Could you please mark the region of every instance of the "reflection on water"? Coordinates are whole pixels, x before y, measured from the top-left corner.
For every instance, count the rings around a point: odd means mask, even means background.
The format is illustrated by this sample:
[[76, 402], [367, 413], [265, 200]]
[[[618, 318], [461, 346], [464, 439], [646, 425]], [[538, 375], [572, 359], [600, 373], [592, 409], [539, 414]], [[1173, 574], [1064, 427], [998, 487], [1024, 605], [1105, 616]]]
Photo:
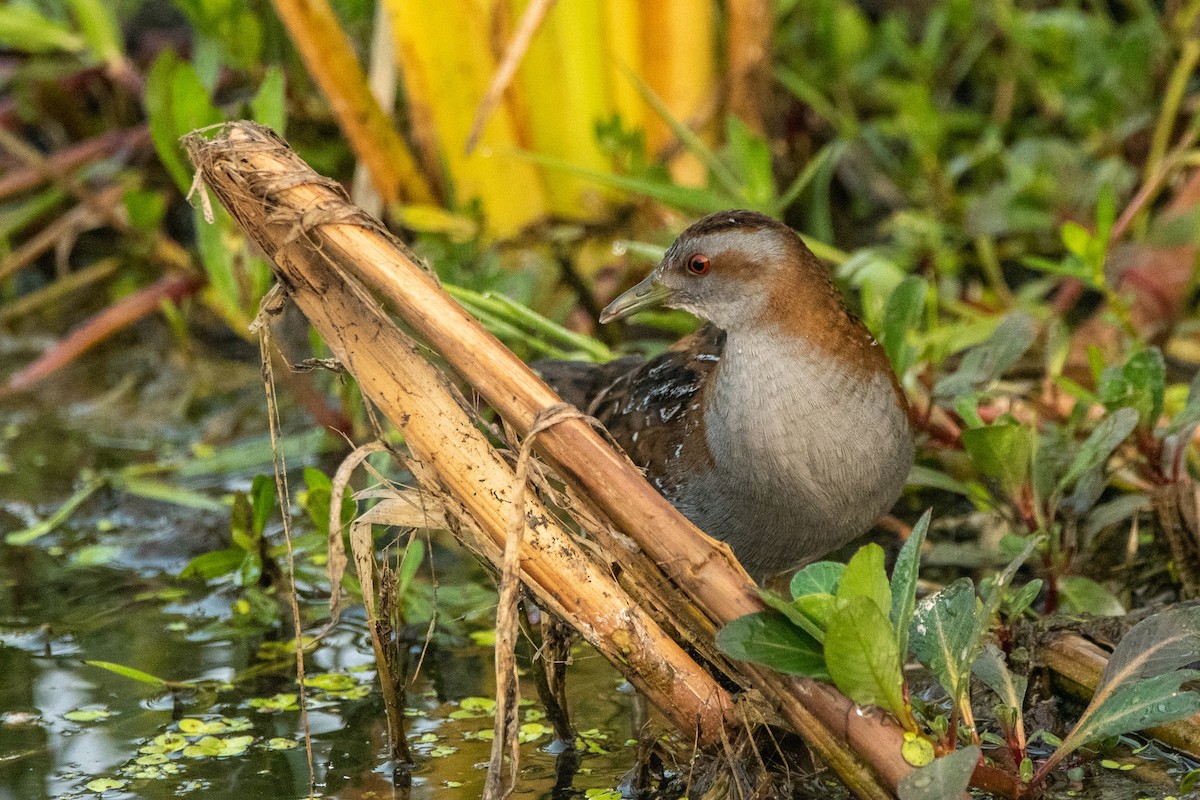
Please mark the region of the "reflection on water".
[[[131, 798], [302, 798], [310, 791], [292, 655], [272, 642], [288, 638], [279, 626], [236, 625], [239, 593], [227, 580], [211, 586], [175, 577], [192, 556], [226, 544], [228, 516], [175, 508], [104, 489], [85, 504], [66, 526], [26, 547], [0, 547], [0, 800], [78, 797]], [[425, 648], [422, 626], [412, 658], [422, 664], [409, 689], [407, 731], [417, 763], [411, 774], [411, 797], [476, 798], [481, 793], [491, 737], [492, 653], [485, 636], [490, 624], [490, 587], [463, 555], [443, 545], [436, 549], [440, 581], [475, 580], [472, 591], [458, 592], [477, 606], [472, 613], [454, 611], [454, 635], [441, 635]], [[400, 798], [407, 775], [388, 762], [383, 702], [375, 687], [374, 665], [361, 614], [352, 610], [307, 659], [309, 719], [318, 796], [345, 798]], [[52, 415], [30, 412], [0, 445], [7, 475], [0, 475], [0, 534], [47, 515], [73, 488], [67, 470], [130, 459], [136, 454], [107, 440], [104, 446]], [[618, 689], [619, 675], [590, 649], [577, 648], [569, 679], [575, 723], [586, 734], [578, 771], [566, 778], [572, 794], [615, 787], [633, 762], [631, 695]], [[555, 797], [557, 757], [546, 751], [554, 738], [535, 703], [523, 706], [521, 797]], [[184, 685], [170, 690], [84, 663], [90, 660], [122, 665]], [[309, 586], [304, 606], [315, 620], [325, 604], [319, 586]], [[246, 488], [248, 475], [227, 478], [230, 488]], [[524, 681], [523, 698], [537, 697], [531, 680]]]

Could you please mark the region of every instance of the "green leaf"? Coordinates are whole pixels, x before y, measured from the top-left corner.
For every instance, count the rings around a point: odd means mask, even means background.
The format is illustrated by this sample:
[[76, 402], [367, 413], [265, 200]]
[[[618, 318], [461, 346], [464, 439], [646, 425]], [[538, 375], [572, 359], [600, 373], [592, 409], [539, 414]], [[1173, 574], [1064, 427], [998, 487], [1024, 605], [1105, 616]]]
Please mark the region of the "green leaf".
[[902, 547], [894, 566], [891, 582], [891, 608], [890, 617], [897, 645], [897, 650], [902, 659], [907, 656], [909, 631], [915, 610], [917, 581], [919, 572], [921, 552], [927, 533], [931, 518], [931, 510], [927, 510], [918, 521]]
[[66, 26], [39, 13], [34, 7], [26, 5], [6, 4], [0, 7], [0, 45], [24, 53], [41, 53], [57, 51], [76, 52], [83, 50], [86, 46], [84, 39]]
[[825, 660], [829, 674], [839, 689], [859, 705], [875, 705], [889, 711], [900, 720], [908, 718], [902, 694], [903, 681], [900, 660], [890, 623], [877, 604], [869, 597], [857, 596], [852, 598], [830, 618], [825, 641]]
[[[823, 643], [828, 618], [832, 613], [835, 601], [832, 595], [809, 595], [792, 602], [779, 595], [766, 590], [759, 590], [760, 597], [767, 606], [783, 614], [791, 623], [810, 635], [817, 641]], [[818, 606], [810, 604], [808, 600], [819, 597], [828, 599], [828, 606]], [[799, 600], [806, 600], [805, 604], [801, 604]]]
[[119, 24], [115, 16], [113, 5], [99, 0], [68, 0], [82, 32], [95, 58], [102, 62], [113, 62], [123, 58], [123, 43]]
[[191, 171], [184, 159], [179, 142], [180, 137], [193, 130], [223, 121], [223, 114], [212, 105], [209, 95], [190, 64], [180, 60], [171, 50], [164, 50], [152, 66], [148, 75], [145, 97], [151, 136], [160, 159], [181, 192], [187, 193], [192, 182]]
[[909, 773], [898, 783], [897, 792], [900, 800], [958, 800], [967, 789], [976, 766], [980, 759], [981, 751], [978, 746], [972, 745], [957, 750]]
[[880, 333], [880, 342], [896, 373], [902, 376], [912, 364], [916, 350], [909, 343], [910, 332], [915, 329], [923, 314], [929, 285], [923, 278], [909, 275], [899, 283], [889, 296], [884, 312], [882, 326]]
[[836, 594], [846, 568], [844, 564], [838, 562], [823, 561], [810, 564], [798, 571], [791, 579], [790, 590], [793, 598], [798, 598], [804, 595], [815, 594]]
[[1102, 374], [1098, 392], [1101, 402], [1110, 410], [1128, 407], [1138, 412], [1138, 425], [1153, 431], [1162, 414], [1165, 389], [1165, 365], [1160, 351], [1155, 347], [1133, 354], [1124, 366], [1106, 368]]
[[113, 481], [115, 487], [123, 491], [136, 496], [182, 507], [214, 512], [226, 512], [230, 508], [227, 503], [203, 493], [174, 484], [144, 477], [122, 475]]
[[1005, 604], [1006, 613], [1013, 618], [1017, 617], [1030, 607], [1037, 597], [1043, 585], [1043, 581], [1039, 579], [1033, 579], [1025, 584], [1008, 599]]
[[1200, 693], [1180, 690], [1182, 683], [1200, 678], [1200, 670], [1179, 670], [1143, 679], [1130, 685], [1125, 685], [1106, 698], [1104, 702], [1093, 710], [1089, 709], [1076, 727], [1064, 741], [1061, 750], [1068, 753], [1087, 743], [1108, 737], [1141, 730], [1188, 717], [1200, 711]]
[[997, 481], [1007, 495], [1012, 496], [1018, 492], [1029, 474], [1032, 432], [1023, 425], [1015, 423], [1000, 423], [985, 427], [971, 428], [962, 431], [962, 441], [964, 448], [974, 463], [984, 475]]
[[911, 469], [906, 482], [908, 486], [934, 488], [959, 494], [971, 500], [977, 504], [987, 501], [988, 495], [985, 489], [977, 483], [964, 483], [938, 470], [919, 464], [914, 464]]
[[179, 578], [188, 578], [197, 577], [208, 580], [230, 574], [239, 568], [247, 552], [238, 546], [209, 552], [196, 557], [189, 562], [179, 574]]
[[137, 681], [157, 686], [167, 686], [171, 683], [156, 676], [134, 668], [111, 662], [94, 660], [84, 660], [85, 664], [107, 670], [115, 674]]
[[772, 207], [775, 193], [775, 184], [771, 151], [766, 140], [754, 134], [740, 118], [731, 114], [726, 117], [726, 145], [725, 152], [733, 172], [740, 181], [740, 195], [749, 207], [770, 211]]
[[257, 585], [261, 577], [263, 568], [262, 558], [257, 551], [246, 551], [237, 569], [237, 582], [239, 586], [248, 587]]
[[974, 586], [969, 578], [960, 578], [938, 593], [924, 599], [916, 608], [910, 632], [911, 648], [919, 661], [931, 671], [956, 704], [967, 687], [967, 673], [977, 619], [977, 603]]
[[761, 664], [786, 674], [804, 675], [825, 680], [829, 679], [820, 645], [811, 637], [799, 630], [778, 614], [767, 612], [760, 612], [736, 619], [720, 630], [716, 637], [716, 644], [721, 651], [735, 659]]
[[879, 545], [873, 543], [864, 546], [858, 550], [848, 563], [838, 586], [836, 596], [839, 602], [845, 601], [858, 597], [863, 597], [873, 602], [885, 617], [891, 612], [891, 591], [884, 566], [885, 554]]
[[1097, 697], [1108, 689], [1178, 669], [1195, 661], [1200, 650], [1200, 606], [1176, 606], [1142, 620], [1124, 636], [1110, 657], [1096, 692]]
[[984, 647], [971, 667], [972, 673], [997, 694], [1004, 705], [1014, 709], [1019, 713], [1022, 709], [1028, 681], [1025, 677], [1012, 674], [1007, 665], [1003, 652], [995, 645], [989, 642]]
[[260, 538], [265, 530], [266, 524], [275, 508], [277, 499], [275, 479], [269, 476], [260, 474], [254, 477], [250, 494], [250, 498], [252, 510], [252, 525], [251, 534], [254, 539]]
[[1067, 613], [1085, 613], [1097, 616], [1123, 616], [1126, 612], [1122, 603], [1104, 586], [1084, 576], [1072, 575], [1060, 577], [1059, 589], [1063, 604], [1063, 611]]
[[286, 99], [285, 76], [283, 70], [274, 65], [268, 68], [262, 83], [251, 102], [251, 108], [254, 120], [272, 129], [281, 137], [285, 137], [286, 121]]
[[1033, 344], [1037, 330], [1036, 319], [1024, 312], [1012, 312], [1002, 320], [991, 337], [983, 343], [967, 351], [956, 371], [939, 379], [935, 385], [934, 394], [940, 398], [952, 397], [979, 389], [1001, 377]]
[[1076, 222], [1068, 221], [1061, 226], [1061, 238], [1064, 245], [1069, 252], [1081, 259], [1087, 260], [1088, 254], [1088, 246], [1092, 239], [1091, 232]]
[[1096, 427], [1080, 447], [1069, 467], [1058, 482], [1058, 490], [1063, 491], [1072, 485], [1089, 472], [1102, 469], [1111, 453], [1121, 444], [1137, 425], [1139, 415], [1133, 408], [1121, 408], [1106, 416]]
[[425, 554], [425, 545], [422, 539], [414, 535], [405, 549], [397, 573], [396, 597], [404, 598], [416, 574], [424, 560]]

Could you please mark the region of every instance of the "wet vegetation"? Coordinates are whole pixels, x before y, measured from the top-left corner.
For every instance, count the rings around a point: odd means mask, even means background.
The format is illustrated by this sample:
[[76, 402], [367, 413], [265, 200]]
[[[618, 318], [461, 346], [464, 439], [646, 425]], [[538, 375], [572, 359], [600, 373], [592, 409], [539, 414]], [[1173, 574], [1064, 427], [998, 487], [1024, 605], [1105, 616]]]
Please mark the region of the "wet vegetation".
[[[676, 232], [701, 213], [740, 206], [779, 216], [803, 235], [886, 351], [912, 405], [920, 451], [904, 497], [866, 543], [761, 590], [766, 610], [726, 625], [716, 643], [731, 658], [829, 682], [858, 705], [878, 707], [904, 730], [904, 798], [957, 796], [970, 784], [981, 796], [1186, 797], [1200, 787], [1200, 510], [1197, 506], [1200, 332], [1197, 308], [1200, 3], [849, 2], [561, 2], [538, 20], [539, 3], [262, 3], [251, 0], [16, 0], [0, 10], [0, 676], [0, 797], [316, 796], [480, 796], [494, 732], [495, 577], [445, 531], [409, 511], [349, 522], [413, 484], [401, 437], [381, 420], [294, 309], [270, 323], [274, 346], [260, 350], [254, 321], [272, 281], [271, 265], [224, 209], [196, 193], [180, 136], [228, 120], [250, 118], [276, 129], [314, 169], [344, 184], [437, 272], [444, 289], [520, 356], [597, 360], [658, 351], [695, 323], [683, 313], [643, 313], [621, 330], [596, 326], [597, 309], [649, 269]], [[651, 714], [600, 656], [527, 604], [516, 648], [524, 698], [517, 710], [521, 791], [554, 797], [822, 795], [847, 791], [780, 726], [712, 758]], [[488, 114], [475, 111], [506, 58], [521, 64]], [[348, 483], [336, 473], [350, 446], [375, 441]], [[330, 508], [339, 502], [346, 543], [330, 550]], [[506, 50], [526, 24], [536, 31], [528, 52]]]

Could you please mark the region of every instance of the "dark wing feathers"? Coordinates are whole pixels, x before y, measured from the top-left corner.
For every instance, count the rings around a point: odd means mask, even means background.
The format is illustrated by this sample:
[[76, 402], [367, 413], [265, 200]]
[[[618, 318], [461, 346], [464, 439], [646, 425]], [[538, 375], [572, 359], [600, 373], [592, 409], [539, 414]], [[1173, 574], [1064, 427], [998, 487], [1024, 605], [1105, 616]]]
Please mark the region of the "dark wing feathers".
[[550, 387], [566, 402], [586, 411], [594, 398], [620, 378], [644, 363], [645, 359], [640, 356], [625, 356], [603, 364], [579, 361], [541, 360], [533, 362], [531, 366]]
[[725, 333], [710, 324], [682, 339], [662, 354], [648, 361], [626, 358], [600, 365], [571, 362], [539, 362], [533, 366], [564, 399], [597, 417], [636, 464], [646, 470], [647, 477], [667, 498], [672, 498], [681, 475], [680, 466], [699, 468], [696, 460], [709, 461], [703, 426], [703, 392], [718, 365], [725, 341]]

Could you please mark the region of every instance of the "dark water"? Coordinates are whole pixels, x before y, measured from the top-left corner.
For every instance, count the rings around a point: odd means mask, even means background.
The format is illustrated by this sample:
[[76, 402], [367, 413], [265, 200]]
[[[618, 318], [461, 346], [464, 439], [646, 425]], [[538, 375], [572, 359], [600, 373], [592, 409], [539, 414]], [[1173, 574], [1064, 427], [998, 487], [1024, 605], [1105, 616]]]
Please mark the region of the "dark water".
[[[299, 710], [288, 698], [298, 692], [287, 624], [271, 601], [263, 608], [228, 578], [208, 582], [176, 577], [192, 556], [229, 545], [229, 512], [184, 508], [105, 487], [96, 492], [60, 527], [27, 545], [0, 544], [0, 800], [79, 797], [140, 798], [195, 796], [241, 800], [308, 797], [310, 777]], [[12, 533], [48, 516], [95, 472], [192, 453], [191, 442], [209, 438], [217, 451], [240, 440], [218, 429], [235, 419], [254, 437], [264, 422], [242, 422], [262, 393], [255, 385], [256, 367], [234, 366], [220, 390], [181, 416], [179, 395], [114, 386], [98, 401], [93, 386], [58, 386], [35, 400], [0, 404], [0, 534]], [[408, 689], [406, 726], [417, 765], [411, 775], [411, 797], [474, 798], [481, 793], [493, 724], [486, 703], [494, 691], [490, 635], [494, 597], [489, 580], [451, 542], [436, 540], [435, 553], [444, 604], [440, 627]], [[387, 798], [404, 796], [388, 757], [387, 729], [361, 610], [353, 607], [307, 659], [309, 724], [318, 797]], [[526, 725], [517, 797], [606, 797], [634, 762], [630, 740], [633, 699], [611, 667], [588, 648], [577, 648], [569, 681], [575, 725], [587, 738], [579, 770], [560, 779], [549, 747], [553, 737], [534, 703], [522, 709]], [[325, 606], [321, 555], [314, 551], [300, 555], [307, 631], [319, 629]], [[213, 498], [248, 487], [254, 472], [265, 468], [165, 476]], [[86, 664], [90, 659], [123, 665], [185, 686], [170, 690]], [[536, 698], [532, 681], [524, 680], [523, 697]]]

